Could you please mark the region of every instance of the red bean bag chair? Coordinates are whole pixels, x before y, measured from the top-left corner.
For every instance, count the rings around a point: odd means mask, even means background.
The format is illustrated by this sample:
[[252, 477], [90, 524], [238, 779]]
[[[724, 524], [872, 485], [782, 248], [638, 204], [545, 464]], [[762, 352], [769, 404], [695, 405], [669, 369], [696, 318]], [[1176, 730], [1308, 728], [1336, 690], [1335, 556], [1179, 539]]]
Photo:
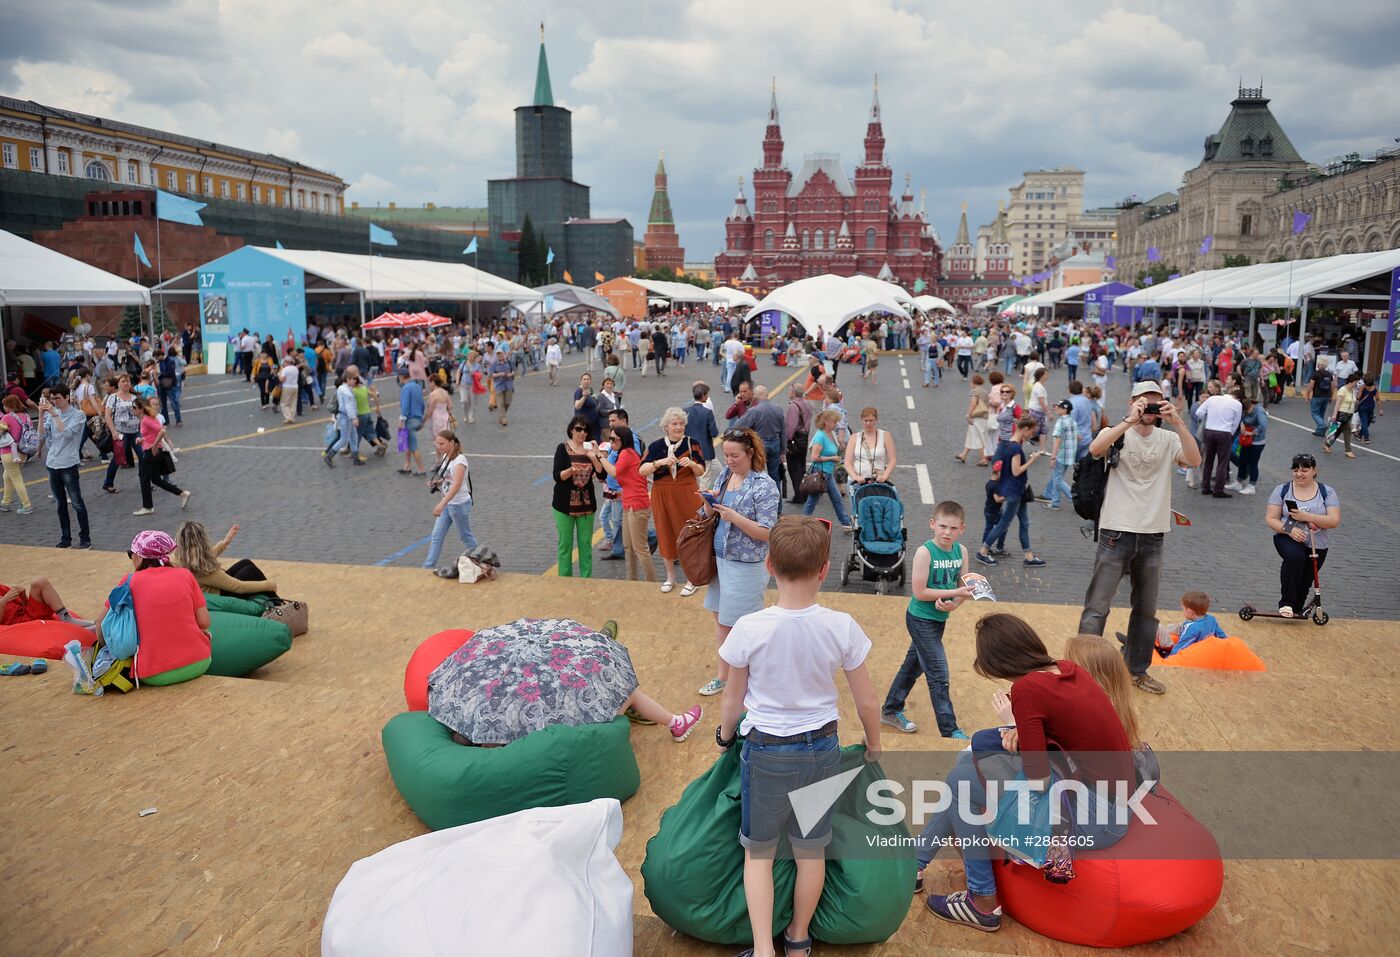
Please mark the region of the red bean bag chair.
[[1135, 818], [1124, 838], [1108, 849], [1074, 853], [1075, 879], [1064, 885], [1047, 882], [1038, 868], [1000, 860], [995, 869], [998, 898], [1010, 917], [1039, 934], [1069, 943], [1101, 947], [1126, 947], [1166, 938], [1194, 926], [1214, 908], [1223, 888], [1223, 865], [1215, 838], [1160, 786], [1141, 803], [1158, 823], [1150, 826]]
[[73, 624], [53, 619], [26, 622], [0, 627], [0, 654], [29, 658], [62, 659], [64, 647], [69, 641], [78, 640], [83, 647], [90, 647], [95, 641], [94, 633], [90, 630]]
[[1227, 638], [1211, 637], [1192, 644], [1178, 653], [1169, 655], [1156, 663], [1163, 666], [1222, 670], [1267, 671], [1265, 663], [1238, 637], [1232, 636]]
[[413, 653], [407, 666], [404, 681], [404, 692], [408, 711], [427, 711], [428, 678], [432, 671], [473, 636], [474, 631], [462, 629], [449, 629], [430, 636]]

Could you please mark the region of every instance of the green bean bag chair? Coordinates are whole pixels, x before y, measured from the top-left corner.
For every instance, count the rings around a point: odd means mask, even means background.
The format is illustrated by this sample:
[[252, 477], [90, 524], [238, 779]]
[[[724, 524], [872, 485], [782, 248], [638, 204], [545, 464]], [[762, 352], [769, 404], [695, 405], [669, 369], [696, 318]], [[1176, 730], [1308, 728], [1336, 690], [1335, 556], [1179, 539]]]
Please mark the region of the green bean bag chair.
[[267, 601], [254, 598], [244, 598], [239, 596], [206, 594], [205, 593], [206, 608], [211, 612], [221, 612], [239, 614], [254, 617], [261, 617], [270, 605]]
[[228, 677], [242, 677], [276, 659], [291, 648], [292, 638], [290, 629], [281, 622], [233, 612], [211, 611], [211, 659], [207, 674]]
[[[677, 804], [663, 812], [658, 833], [648, 842], [641, 870], [646, 895], [654, 913], [675, 929], [704, 941], [731, 946], [752, 942], [742, 879], [744, 851], [738, 840], [742, 814], [738, 745], [720, 756], [710, 770], [687, 786]], [[868, 782], [883, 775], [876, 764], [870, 764], [846, 789], [833, 818], [833, 840], [827, 851], [826, 883], [809, 931], [814, 938], [832, 944], [874, 943], [890, 938], [908, 913], [916, 870], [912, 850], [872, 849], [869, 837], [908, 839], [904, 824], [877, 827], [854, 812]], [[774, 929], [779, 932], [790, 920], [796, 869], [784, 839], [774, 869]], [[862, 745], [842, 749], [850, 755], [863, 752]]]
[[607, 796], [624, 802], [640, 788], [640, 772], [630, 744], [629, 723], [623, 716], [602, 724], [546, 727], [499, 749], [474, 747], [454, 743], [449, 729], [424, 711], [410, 711], [391, 718], [382, 731], [382, 741], [390, 773], [397, 789], [417, 816], [435, 831], [533, 808], [579, 804]]

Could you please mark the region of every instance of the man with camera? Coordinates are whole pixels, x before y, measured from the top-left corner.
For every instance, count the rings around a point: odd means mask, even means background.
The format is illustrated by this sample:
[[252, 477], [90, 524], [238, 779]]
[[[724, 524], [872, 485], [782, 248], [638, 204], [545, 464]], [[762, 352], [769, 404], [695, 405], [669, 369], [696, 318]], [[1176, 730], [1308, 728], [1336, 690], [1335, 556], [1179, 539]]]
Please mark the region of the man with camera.
[[1079, 625], [1080, 633], [1102, 636], [1113, 598], [1125, 574], [1131, 582], [1131, 609], [1124, 657], [1137, 689], [1163, 695], [1166, 687], [1148, 674], [1158, 625], [1156, 613], [1165, 535], [1171, 527], [1171, 476], [1177, 466], [1192, 468], [1202, 463], [1197, 443], [1173, 404], [1165, 400], [1161, 386], [1152, 380], [1134, 384], [1129, 412], [1119, 423], [1103, 428], [1089, 446], [1089, 453], [1100, 460], [1116, 449], [1118, 463], [1109, 469], [1099, 521], [1099, 543]]

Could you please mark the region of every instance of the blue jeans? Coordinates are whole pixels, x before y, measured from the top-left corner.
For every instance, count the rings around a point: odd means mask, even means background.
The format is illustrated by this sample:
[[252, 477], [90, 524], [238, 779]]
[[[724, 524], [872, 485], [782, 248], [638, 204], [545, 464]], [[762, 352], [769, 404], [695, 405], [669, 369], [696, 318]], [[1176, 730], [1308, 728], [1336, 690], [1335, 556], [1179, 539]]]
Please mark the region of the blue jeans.
[[959, 728], [949, 693], [949, 672], [942, 637], [947, 622], [921, 618], [906, 611], [905, 622], [911, 641], [904, 660], [891, 684], [882, 708], [883, 714], [892, 714], [903, 710], [907, 697], [921, 674], [927, 679], [930, 696], [939, 731], [946, 738]]
[[[840, 525], [847, 526], [851, 524], [850, 518], [845, 510], [842, 498], [835, 479], [834, 472], [823, 472], [827, 487], [827, 494], [832, 503]], [[813, 514], [820, 498], [820, 494], [808, 497], [803, 507], [803, 515], [809, 516]]]
[[983, 544], [989, 550], [994, 542], [1004, 542], [1013, 517], [1017, 519], [1020, 545], [1023, 551], [1030, 551], [1029, 529], [1030, 525], [1027, 505], [1024, 499], [1002, 502], [1001, 515], [995, 526], [984, 535]]
[[1316, 432], [1320, 434], [1326, 429], [1328, 407], [1331, 401], [1331, 397], [1316, 397], [1310, 398], [1310, 413], [1315, 425]]
[[337, 439], [326, 449], [326, 454], [333, 456], [349, 445], [352, 455], [358, 455], [360, 437], [357, 422], [353, 424], [349, 417], [343, 414], [337, 414], [336, 419], [338, 434]]
[[182, 389], [177, 378], [176, 385], [169, 388], [158, 388], [161, 415], [165, 417], [168, 422], [172, 422], [171, 414], [173, 410], [173, 422], [178, 423], [182, 421], [180, 401]]
[[1101, 528], [1095, 562], [1079, 625], [1079, 633], [1102, 636], [1113, 598], [1123, 577], [1128, 576], [1131, 583], [1131, 608], [1124, 654], [1130, 673], [1137, 676], [1146, 674], [1151, 664], [1158, 623], [1156, 612], [1163, 557], [1164, 533], [1137, 533]]
[[941, 380], [941, 370], [937, 359], [926, 355], [924, 359], [924, 384], [937, 383]]
[[1259, 477], [1258, 463], [1264, 448], [1263, 444], [1253, 444], [1240, 448], [1240, 459], [1237, 476], [1239, 484], [1257, 484]]
[[423, 568], [435, 568], [440, 555], [449, 526], [455, 525], [464, 547], [469, 550], [477, 547], [478, 543], [471, 529], [470, 521], [472, 502], [469, 500], [459, 504], [446, 504], [443, 508], [442, 514], [437, 517], [432, 532], [428, 555]]
[[1374, 407], [1360, 408], [1357, 413], [1359, 418], [1359, 436], [1362, 441], [1369, 442], [1370, 438], [1370, 428], [1374, 418], [1375, 412]]
[[603, 544], [610, 546], [612, 555], [621, 558], [624, 554], [624, 547], [621, 532], [622, 505], [620, 498], [612, 499], [605, 498], [600, 509], [598, 521], [603, 531]]
[[1063, 491], [1064, 500], [1072, 502], [1072, 491], [1065, 477], [1068, 467], [1057, 460], [1053, 465], [1050, 479], [1043, 494], [1045, 498], [1049, 499], [1052, 506], [1057, 507], [1061, 505], [1061, 491]]
[[803, 735], [804, 740], [782, 743], [763, 743], [752, 739], [758, 735], [750, 731], [751, 738], [744, 740], [740, 756], [741, 816], [740, 843], [751, 850], [755, 857], [772, 856], [785, 825], [795, 856], [820, 856], [820, 849], [830, 843], [833, 807], [804, 835], [794, 815], [789, 796], [791, 792], [834, 775], [840, 768], [839, 742], [836, 733], [818, 736], [810, 732]]
[[[996, 487], [994, 482], [988, 482], [984, 505], [984, 526], [983, 541], [986, 542], [987, 538], [999, 524], [1003, 509], [1002, 504], [996, 501], [992, 490]], [[998, 549], [1004, 549], [1005, 539], [1005, 529], [1003, 529], [1000, 538], [995, 540], [994, 547]]]
[[55, 501], [61, 529], [60, 544], [64, 546], [71, 544], [71, 530], [68, 505], [71, 500], [79, 525], [79, 543], [85, 547], [91, 543], [87, 509], [81, 493], [78, 464], [70, 467], [58, 469], [48, 468], [50, 489]]
[[730, 383], [737, 364], [726, 359], [723, 361], [722, 384], [723, 391], [727, 393], [731, 392]]

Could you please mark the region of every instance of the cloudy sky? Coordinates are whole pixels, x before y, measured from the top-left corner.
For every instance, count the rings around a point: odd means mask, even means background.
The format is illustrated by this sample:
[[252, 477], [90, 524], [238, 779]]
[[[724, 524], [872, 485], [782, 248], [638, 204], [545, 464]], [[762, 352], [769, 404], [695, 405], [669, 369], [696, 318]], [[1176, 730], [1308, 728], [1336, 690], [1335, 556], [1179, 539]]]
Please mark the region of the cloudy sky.
[[907, 170], [928, 193], [929, 212], [946, 245], [954, 237], [960, 201], [969, 201], [972, 223], [986, 222], [1025, 169], [1072, 165], [1086, 170], [1086, 203], [1093, 206], [1172, 189], [1200, 157], [1203, 138], [1222, 124], [1239, 82], [1263, 83], [1276, 115], [1302, 154], [1311, 161], [1388, 146], [1400, 135], [1399, 5], [1392, 0], [1334, 0], [1330, 4], [1200, 0], [967, 4], [866, 0], [736, 0], [551, 2], [322, 0], [0, 0], [0, 93], [289, 156], [342, 175], [359, 203], [485, 205], [485, 179], [513, 175], [513, 110], [532, 96], [540, 20], [545, 22], [555, 101], [574, 110], [575, 177], [591, 186], [594, 215], [626, 215], [643, 232], [658, 149], [666, 151], [672, 203], [688, 259], [709, 259], [720, 247], [737, 180], [758, 164], [771, 77], [776, 77], [788, 165], [795, 171], [807, 151], [838, 151], [849, 173], [860, 157], [873, 74], [878, 71], [888, 154], [899, 187]]

